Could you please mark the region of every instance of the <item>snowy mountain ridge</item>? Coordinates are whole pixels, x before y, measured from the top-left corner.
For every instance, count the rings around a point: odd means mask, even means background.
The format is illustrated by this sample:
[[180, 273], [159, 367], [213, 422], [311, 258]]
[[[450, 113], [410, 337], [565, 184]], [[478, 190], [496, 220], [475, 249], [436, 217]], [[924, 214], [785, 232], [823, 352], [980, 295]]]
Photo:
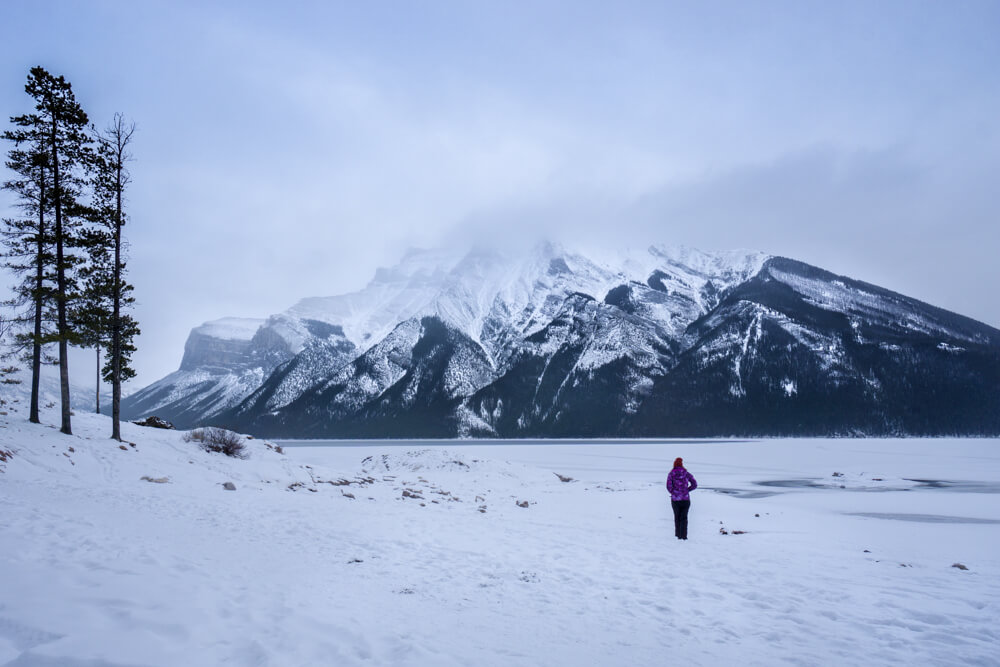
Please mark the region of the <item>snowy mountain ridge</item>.
[[551, 243], [541, 243], [524, 255], [477, 247], [467, 252], [410, 249], [395, 267], [377, 270], [374, 279], [361, 291], [339, 296], [303, 298], [285, 313], [293, 317], [322, 321], [342, 326], [346, 337], [363, 351], [390, 332], [399, 322], [415, 317], [436, 316], [458, 328], [475, 341], [480, 339], [487, 319], [500, 313], [521, 314], [528, 334], [543, 326], [545, 300], [554, 293], [584, 292], [600, 300], [614, 285], [631, 280], [643, 281], [659, 268], [679, 290], [689, 290], [696, 294], [713, 278], [727, 287], [755, 273], [767, 258], [766, 254], [736, 251], [708, 253], [688, 248], [650, 247], [646, 252], [620, 256], [615, 264], [595, 261], [582, 254]]
[[193, 329], [180, 370], [127, 398], [126, 412], [137, 415], [155, 413], [185, 425], [213, 422], [273, 435], [462, 436], [770, 434], [935, 433], [947, 422], [948, 433], [1000, 429], [989, 400], [930, 421], [913, 406], [941, 389], [925, 369], [936, 368], [959, 395], [1000, 386], [1000, 331], [881, 288], [791, 260], [750, 251], [712, 252], [661, 246], [600, 258], [543, 242], [522, 253], [479, 247], [468, 251], [410, 250], [395, 267], [380, 269], [364, 289], [346, 295], [306, 298], [261, 322], [231, 317]]

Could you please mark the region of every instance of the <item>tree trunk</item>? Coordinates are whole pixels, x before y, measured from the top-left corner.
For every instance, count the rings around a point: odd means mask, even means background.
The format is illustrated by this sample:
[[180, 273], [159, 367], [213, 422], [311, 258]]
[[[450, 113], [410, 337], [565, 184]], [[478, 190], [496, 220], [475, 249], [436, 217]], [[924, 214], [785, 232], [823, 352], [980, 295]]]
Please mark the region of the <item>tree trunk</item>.
[[121, 324], [120, 320], [121, 294], [121, 238], [122, 216], [122, 168], [121, 139], [119, 133], [118, 148], [118, 158], [116, 162], [116, 195], [114, 276], [113, 295], [112, 338], [112, 438], [120, 441], [121, 357]]
[[100, 386], [101, 378], [100, 355], [100, 344], [95, 345], [96, 355], [96, 395], [95, 393], [96, 406], [95, 413], [100, 415]]
[[57, 118], [53, 113], [51, 137], [51, 147], [53, 163], [53, 186], [55, 210], [55, 228], [57, 287], [57, 305], [58, 323], [61, 408], [61, 433], [71, 435], [71, 410], [69, 384], [68, 355], [67, 291], [64, 261], [64, 245], [62, 221], [61, 191], [57, 142]]
[[32, 351], [32, 381], [30, 403], [29, 421], [33, 423], [40, 423], [39, 410], [39, 396], [41, 357], [41, 335], [43, 304], [44, 270], [44, 254], [45, 250], [44, 237], [45, 174], [44, 168], [40, 168], [39, 191], [39, 222], [37, 238], [36, 273], [34, 301], [34, 333]]
[[[42, 310], [41, 295], [36, 297], [35, 310], [34, 335], [32, 349], [32, 378], [30, 404], [29, 421], [36, 424], [40, 423], [39, 410], [39, 399], [41, 356], [41, 326]], [[36, 284], [41, 284], [41, 278], [37, 278]], [[39, 267], [39, 275], [42, 269]]]

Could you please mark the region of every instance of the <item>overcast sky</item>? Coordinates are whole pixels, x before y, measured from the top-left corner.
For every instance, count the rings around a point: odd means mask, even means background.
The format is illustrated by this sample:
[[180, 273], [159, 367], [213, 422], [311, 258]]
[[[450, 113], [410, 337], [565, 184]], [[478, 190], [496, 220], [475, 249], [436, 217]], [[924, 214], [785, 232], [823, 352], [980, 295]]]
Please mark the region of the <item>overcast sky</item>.
[[208, 2], [4, 0], [0, 9], [0, 118], [30, 110], [23, 82], [34, 64], [67, 77], [94, 123], [105, 125], [118, 110], [137, 123], [129, 200], [130, 273], [140, 303], [139, 386], [176, 369], [190, 328], [226, 315], [260, 317], [283, 310], [302, 297], [334, 294], [363, 287], [378, 266], [394, 263], [406, 248], [520, 232], [571, 243], [687, 244], [707, 250], [745, 248], [788, 256], [883, 286], [1000, 327], [1000, 220], [1000, 76], [1000, 2], [802, 2], [403, 2]]

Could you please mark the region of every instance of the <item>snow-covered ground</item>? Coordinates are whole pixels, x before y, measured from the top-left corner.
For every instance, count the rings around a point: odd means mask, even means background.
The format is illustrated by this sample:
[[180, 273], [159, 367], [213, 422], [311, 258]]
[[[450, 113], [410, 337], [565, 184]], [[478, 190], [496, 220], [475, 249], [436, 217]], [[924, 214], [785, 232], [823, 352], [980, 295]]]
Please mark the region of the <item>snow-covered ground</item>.
[[[0, 413], [0, 552], [0, 665], [94, 667], [126, 665], [817, 665], [1000, 664], [1000, 442], [993, 440], [806, 440], [588, 444], [373, 443], [367, 446], [272, 448], [261, 440], [249, 441], [246, 461], [203, 452], [179, 433], [124, 425], [125, 449], [108, 439], [108, 418], [77, 413], [72, 437], [58, 434], [55, 408], [43, 411], [44, 426], [29, 425], [9, 394]], [[675, 456], [682, 456], [702, 486], [693, 495], [689, 541], [675, 541], [663, 481]]]

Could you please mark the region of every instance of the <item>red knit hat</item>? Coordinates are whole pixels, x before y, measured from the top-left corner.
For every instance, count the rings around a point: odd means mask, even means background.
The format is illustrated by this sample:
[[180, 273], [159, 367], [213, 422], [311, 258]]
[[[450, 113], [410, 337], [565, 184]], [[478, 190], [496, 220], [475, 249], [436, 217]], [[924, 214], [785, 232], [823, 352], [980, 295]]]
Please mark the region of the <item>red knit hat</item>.
[[674, 464], [673, 464], [675, 468], [678, 467], [683, 467], [683, 458], [679, 457], [675, 459]]

